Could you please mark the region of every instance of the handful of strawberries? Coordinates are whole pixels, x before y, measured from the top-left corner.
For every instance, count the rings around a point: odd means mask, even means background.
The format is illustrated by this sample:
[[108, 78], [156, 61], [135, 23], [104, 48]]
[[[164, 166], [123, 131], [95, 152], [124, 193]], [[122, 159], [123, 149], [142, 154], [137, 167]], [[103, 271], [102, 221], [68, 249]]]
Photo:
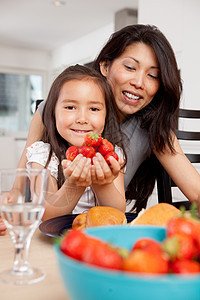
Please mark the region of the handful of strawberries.
[[114, 152], [114, 148], [113, 144], [106, 139], [102, 138], [103, 137], [99, 134], [91, 133], [85, 136], [84, 144], [80, 147], [72, 146], [67, 149], [66, 154], [66, 158], [71, 161], [73, 161], [78, 154], [82, 154], [85, 157], [93, 159], [93, 157], [95, 157], [97, 152], [101, 153], [107, 163], [110, 164], [109, 159], [111, 156], [115, 158], [118, 162], [118, 156], [116, 152]]
[[98, 266], [104, 268], [119, 270], [135, 273], [163, 274], [174, 273], [179, 274], [200, 273], [200, 222], [191, 218], [181, 216], [170, 220], [166, 229], [166, 237], [161, 243], [151, 238], [142, 237], [133, 245], [131, 250], [121, 249], [122, 248], [112, 246], [108, 243], [88, 235], [81, 230], [70, 230], [62, 239], [60, 243], [60, 248], [63, 253], [85, 263]]

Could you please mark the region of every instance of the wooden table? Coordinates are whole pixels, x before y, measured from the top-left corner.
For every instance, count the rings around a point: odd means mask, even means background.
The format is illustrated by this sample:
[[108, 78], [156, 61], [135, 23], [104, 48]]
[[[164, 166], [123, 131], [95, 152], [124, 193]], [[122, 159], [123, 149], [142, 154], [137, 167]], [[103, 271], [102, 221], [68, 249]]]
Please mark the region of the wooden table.
[[[46, 275], [44, 279], [37, 283], [29, 285], [12, 285], [6, 284], [0, 281], [0, 300], [54, 300], [56, 299], [61, 300], [70, 300], [67, 294], [60, 275], [53, 247], [53, 242], [52, 238], [46, 236], [37, 229], [34, 234], [31, 242], [29, 255], [29, 259], [31, 266], [40, 268], [45, 271]], [[12, 267], [14, 255], [14, 247], [10, 236], [8, 232], [5, 236], [0, 236], [0, 272], [4, 270]]]

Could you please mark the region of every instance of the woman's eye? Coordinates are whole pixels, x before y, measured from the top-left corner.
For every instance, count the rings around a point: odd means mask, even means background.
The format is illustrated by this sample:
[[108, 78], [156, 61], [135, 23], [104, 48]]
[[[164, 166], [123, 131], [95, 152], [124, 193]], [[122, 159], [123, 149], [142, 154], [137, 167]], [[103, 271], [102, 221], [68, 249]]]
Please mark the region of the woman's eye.
[[129, 65], [124, 65], [126, 69], [131, 70], [135, 70], [135, 68]]
[[150, 75], [148, 76], [154, 79], [159, 79], [159, 75], [148, 74]]

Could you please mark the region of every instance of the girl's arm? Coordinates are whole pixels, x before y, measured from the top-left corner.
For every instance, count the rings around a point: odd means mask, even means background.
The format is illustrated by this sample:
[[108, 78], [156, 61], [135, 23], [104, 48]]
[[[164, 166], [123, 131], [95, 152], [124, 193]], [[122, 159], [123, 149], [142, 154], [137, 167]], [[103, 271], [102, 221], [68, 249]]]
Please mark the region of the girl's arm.
[[173, 134], [174, 148], [176, 152], [173, 155], [167, 146], [164, 153], [159, 153], [155, 151], [154, 153], [169, 175], [177, 186], [183, 193], [191, 202], [197, 201], [200, 205], [200, 175], [184, 154], [179, 144], [175, 134]]
[[112, 157], [110, 159], [111, 166], [109, 167], [102, 156], [100, 154], [94, 163], [94, 166], [92, 166], [92, 180], [93, 182], [92, 187], [97, 199], [98, 205], [105, 206], [111, 206], [125, 212], [126, 208], [125, 190], [124, 185], [124, 170], [121, 170], [121, 164], [119, 163]]
[[124, 175], [122, 169], [120, 173], [121, 165], [123, 164], [122, 160], [118, 163], [112, 156], [110, 159], [111, 165], [111, 169], [105, 161], [103, 157], [99, 154], [97, 159], [93, 161], [94, 165], [91, 165], [91, 159], [89, 158], [87, 159], [81, 155], [78, 155], [73, 162], [63, 160], [62, 164], [64, 169], [64, 173], [65, 177], [69, 179], [71, 183], [72, 183], [78, 187], [84, 187], [92, 185], [92, 187], [97, 199], [98, 205], [107, 206], [111, 206], [119, 209], [125, 212], [126, 206], [125, 194], [124, 187]]
[[[86, 187], [91, 185], [91, 176], [90, 172], [91, 164], [91, 159], [87, 159], [81, 155], [78, 155], [72, 163], [66, 160], [63, 160], [62, 163], [64, 175], [66, 179], [64, 183], [60, 189], [58, 189], [56, 179], [50, 175], [50, 181], [49, 185], [48, 192], [45, 203], [45, 212], [43, 218], [43, 220], [58, 216], [72, 213], [73, 210], [77, 204], [84, 192]], [[35, 168], [39, 164], [34, 164]]]
[[[51, 218], [63, 215], [72, 213], [72, 211], [76, 205], [78, 201], [84, 192], [85, 188], [85, 187], [74, 184], [68, 179], [67, 178], [61, 188], [59, 189], [58, 190], [57, 181], [54, 177], [50, 175], [49, 177], [48, 188], [47, 193], [45, 199], [45, 211], [42, 220], [44, 221]], [[42, 168], [44, 167], [37, 163], [32, 163], [31, 167], [34, 168]]]

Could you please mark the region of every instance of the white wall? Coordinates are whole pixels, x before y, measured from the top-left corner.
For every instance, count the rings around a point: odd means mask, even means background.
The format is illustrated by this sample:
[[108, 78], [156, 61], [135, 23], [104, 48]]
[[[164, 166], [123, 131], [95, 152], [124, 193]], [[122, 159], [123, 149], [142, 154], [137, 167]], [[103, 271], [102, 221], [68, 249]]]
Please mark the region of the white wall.
[[50, 74], [50, 81], [52, 81], [63, 69], [72, 64], [77, 64], [75, 63], [83, 64], [88, 63], [94, 60], [98, 54], [100, 50], [107, 41], [107, 40], [114, 30], [114, 23], [112, 22], [109, 24], [99, 29], [72, 42], [68, 43], [57, 49], [52, 52], [52, 55], [50, 69], [51, 69]]
[[49, 71], [51, 60], [51, 53], [44, 51], [28, 49], [12, 47], [0, 45], [0, 72], [18, 73], [29, 74], [34, 74], [42, 75], [44, 79], [44, 83], [43, 92], [46, 94], [49, 88]]
[[70, 43], [66, 44], [52, 52], [52, 59], [51, 68], [55, 70], [56, 69], [70, 64], [79, 63], [86, 63], [91, 61], [95, 58], [102, 47], [114, 30], [114, 25], [115, 24], [111, 23], [101, 28], [74, 41]]
[[48, 70], [50, 63], [51, 56], [50, 53], [43, 51], [20, 48], [16, 48], [7, 46], [0, 45], [0, 68], [5, 67], [16, 68], [25, 69], [23, 70], [29, 69], [33, 69], [37, 70], [44, 71]]

